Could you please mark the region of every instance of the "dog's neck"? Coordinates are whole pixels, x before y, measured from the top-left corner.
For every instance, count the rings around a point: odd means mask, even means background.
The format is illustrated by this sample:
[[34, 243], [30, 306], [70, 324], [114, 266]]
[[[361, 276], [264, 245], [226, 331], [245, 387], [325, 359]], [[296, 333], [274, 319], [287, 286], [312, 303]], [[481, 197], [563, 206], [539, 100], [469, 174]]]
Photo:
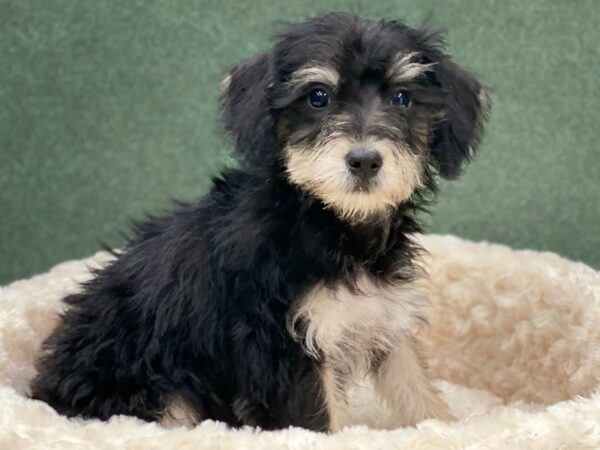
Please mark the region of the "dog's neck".
[[[361, 254], [364, 254], [370, 260], [374, 259], [385, 252], [392, 229], [392, 214], [391, 213], [383, 215], [377, 217], [373, 217], [367, 220], [358, 222], [351, 222], [347, 224], [350, 234]], [[345, 222], [343, 218], [340, 218], [340, 221]]]
[[[360, 221], [350, 221], [341, 217], [333, 210], [327, 207], [319, 200], [305, 193], [282, 178], [268, 183], [281, 194], [282, 204], [288, 204], [280, 210], [286, 216], [283, 220], [293, 220], [297, 227], [303, 227], [297, 232], [306, 245], [319, 245], [330, 259], [325, 265], [338, 266], [342, 275], [346, 274], [351, 275], [360, 271], [366, 271], [385, 278], [394, 272], [406, 274], [411, 271], [413, 257], [418, 251], [415, 244], [411, 241], [411, 235], [421, 230], [414, 219], [415, 207], [409, 203], [394, 208], [383, 214]], [[315, 235], [319, 240], [315, 243]]]

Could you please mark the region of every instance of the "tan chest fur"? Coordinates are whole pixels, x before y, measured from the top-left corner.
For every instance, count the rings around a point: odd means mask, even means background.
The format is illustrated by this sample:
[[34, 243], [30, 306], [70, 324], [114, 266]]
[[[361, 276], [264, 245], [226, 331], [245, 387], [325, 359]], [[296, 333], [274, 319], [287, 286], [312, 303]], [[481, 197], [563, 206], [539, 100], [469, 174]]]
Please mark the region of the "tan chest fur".
[[415, 284], [394, 285], [387, 283], [379, 283], [367, 275], [360, 275], [357, 280], [357, 290], [350, 289], [344, 284], [332, 287], [320, 284], [311, 289], [300, 302], [291, 319], [292, 324], [302, 321], [303, 343], [308, 353], [318, 358], [324, 356], [325, 360], [344, 367], [353, 372], [368, 369], [370, 356], [377, 351], [391, 351], [403, 336], [411, 335], [420, 324], [424, 323], [423, 317], [428, 301]]

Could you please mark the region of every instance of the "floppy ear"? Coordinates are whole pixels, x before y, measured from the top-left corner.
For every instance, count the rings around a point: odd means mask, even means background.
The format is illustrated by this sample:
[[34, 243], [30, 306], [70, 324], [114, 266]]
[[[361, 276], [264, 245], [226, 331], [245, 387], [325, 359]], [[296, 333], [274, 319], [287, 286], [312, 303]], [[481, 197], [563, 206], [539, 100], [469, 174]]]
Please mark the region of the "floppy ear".
[[269, 107], [267, 88], [272, 81], [272, 59], [270, 51], [258, 55], [242, 62], [226, 73], [220, 82], [222, 118], [226, 132], [233, 138], [235, 147], [234, 152], [242, 162], [251, 164], [260, 163], [264, 165], [264, 154], [261, 154], [261, 150], [266, 148], [270, 149], [272, 153], [277, 143], [273, 117]]
[[474, 154], [482, 137], [483, 125], [489, 114], [490, 102], [486, 91], [476, 79], [453, 62], [448, 57], [444, 57], [435, 67], [435, 77], [446, 94], [443, 116], [435, 131], [431, 148], [434, 164], [441, 176], [447, 179], [454, 179], [460, 174], [463, 163], [467, 162]]

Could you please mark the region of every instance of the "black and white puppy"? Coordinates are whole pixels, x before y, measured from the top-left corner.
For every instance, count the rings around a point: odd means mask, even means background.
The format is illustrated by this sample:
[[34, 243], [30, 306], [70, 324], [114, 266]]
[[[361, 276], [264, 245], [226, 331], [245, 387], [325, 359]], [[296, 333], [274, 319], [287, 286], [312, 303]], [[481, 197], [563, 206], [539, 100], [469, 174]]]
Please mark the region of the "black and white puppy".
[[224, 125], [234, 141], [239, 167], [215, 177], [211, 191], [197, 202], [179, 205], [171, 215], [151, 218], [136, 227], [134, 239], [78, 293], [64, 299], [68, 307], [57, 330], [45, 342], [31, 396], [47, 402], [63, 415], [106, 419], [117, 414], [135, 415], [145, 420], [197, 422], [208, 419], [272, 429], [294, 426], [333, 431], [351, 423], [346, 393], [356, 380], [368, 379], [400, 427], [428, 418], [452, 418], [428, 378], [413, 331], [423, 320], [424, 299], [413, 286], [417, 249], [410, 236], [420, 230], [414, 217], [435, 191], [435, 175], [454, 179], [477, 146], [488, 107], [487, 97], [479, 82], [449, 59], [439, 34], [410, 28], [397, 21], [372, 21], [345, 14], [330, 14], [294, 25], [278, 36], [273, 48], [233, 68], [221, 81]]

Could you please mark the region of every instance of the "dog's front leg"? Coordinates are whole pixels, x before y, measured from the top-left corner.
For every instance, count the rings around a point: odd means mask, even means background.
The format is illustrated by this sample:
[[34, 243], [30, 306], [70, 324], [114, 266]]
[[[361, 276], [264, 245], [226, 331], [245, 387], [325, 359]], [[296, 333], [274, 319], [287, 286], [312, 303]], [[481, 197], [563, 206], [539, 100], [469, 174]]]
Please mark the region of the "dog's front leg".
[[321, 379], [323, 392], [323, 396], [329, 420], [329, 432], [336, 432], [340, 430], [345, 426], [350, 425], [350, 410], [346, 393], [347, 385], [347, 376], [344, 369], [333, 362], [326, 360], [321, 367]]
[[237, 324], [237, 333], [234, 337], [234, 351], [227, 355], [234, 360], [236, 388], [232, 405], [232, 412], [239, 424], [255, 426], [268, 430], [298, 426], [317, 431], [325, 431], [328, 427], [328, 417], [323, 407], [323, 401], [319, 377], [319, 369], [315, 361], [304, 354], [303, 350], [292, 340], [281, 340], [281, 329], [266, 321], [261, 322], [240, 319]]
[[437, 388], [433, 385], [426, 372], [426, 364], [421, 354], [418, 341], [409, 335], [398, 342], [397, 347], [393, 349], [388, 357], [378, 369], [374, 377], [376, 393], [383, 403], [392, 411], [394, 427], [410, 426], [429, 418], [434, 418], [448, 421], [455, 420]]

